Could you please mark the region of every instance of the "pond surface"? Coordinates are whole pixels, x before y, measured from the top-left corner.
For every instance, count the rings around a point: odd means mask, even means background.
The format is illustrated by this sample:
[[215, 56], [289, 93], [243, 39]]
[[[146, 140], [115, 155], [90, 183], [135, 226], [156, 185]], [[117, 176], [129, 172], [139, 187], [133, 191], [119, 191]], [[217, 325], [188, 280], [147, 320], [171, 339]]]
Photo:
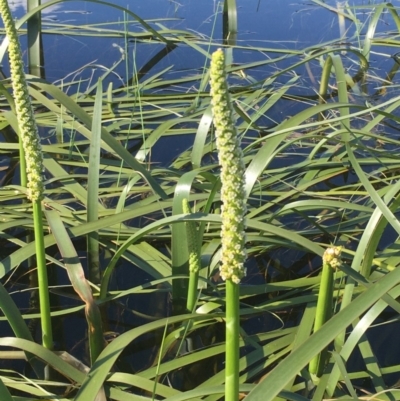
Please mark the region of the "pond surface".
[[[182, 1], [154, 0], [144, 2], [113, 1], [114, 6], [92, 2], [65, 1], [44, 9], [43, 14], [44, 71], [46, 80], [60, 86], [68, 94], [79, 92], [93, 95], [98, 77], [103, 77], [103, 88], [111, 83], [114, 88], [122, 87], [138, 77], [139, 82], [166, 80], [167, 84], [154, 89], [154, 93], [176, 93], [182, 90], [192, 94], [198, 91], [200, 75], [208, 68], [209, 60], [203, 51], [210, 51], [223, 42], [222, 3], [214, 0], [197, 1], [193, 0]], [[362, 0], [345, 2], [332, 1], [250, 0], [238, 0], [238, 22], [237, 47], [231, 52], [232, 62], [236, 69], [230, 78], [230, 85], [240, 87], [258, 82], [279, 87], [294, 79], [298, 80], [290, 89], [291, 94], [315, 101], [318, 92], [323, 60], [302, 64], [303, 58], [321, 49], [338, 47], [356, 49], [365, 38], [373, 12], [380, 3], [376, 4]], [[378, 104], [397, 93], [397, 86], [383, 83], [390, 71], [397, 68], [397, 62], [392, 56], [397, 52], [389, 47], [374, 45], [369, 60], [370, 68], [361, 88], [356, 82], [350, 95], [357, 104]], [[263, 129], [269, 129], [286, 118], [299, 112], [306, 104], [285, 101], [273, 107], [263, 121]], [[147, 21], [150, 26], [161, 32], [170, 31], [169, 37], [180, 44], [167, 50], [164, 44], [156, 41], [149, 42], [150, 37], [136, 35], [146, 33], [146, 29], [135, 19], [135, 15]], [[396, 27], [389, 13], [384, 11], [377, 22], [375, 37], [388, 36]], [[359, 64], [353, 53], [342, 50], [341, 54], [347, 73], [354, 77], [359, 70]], [[10, 2], [16, 16], [21, 17], [25, 12], [23, 0]], [[155, 149], [153, 155], [164, 163], [173, 161], [173, 157], [166, 159], [163, 151]], [[179, 85], [168, 85], [168, 81], [183, 77], [188, 78]], [[174, 154], [190, 145], [183, 137]], [[254, 67], [241, 71], [239, 66], [255, 62]], [[284, 69], [288, 71], [269, 82], [269, 78]], [[389, 81], [394, 85], [397, 79], [395, 70]], [[120, 8], [125, 8], [136, 15], [126, 13]], [[7, 63], [2, 62], [7, 76]], [[185, 38], [187, 44], [182, 43], [181, 38]]]
[[[264, 49], [272, 49], [289, 51], [306, 49], [312, 46], [321, 46], [334, 40], [338, 43], [357, 40], [356, 29], [359, 29], [360, 39], [365, 34], [368, 20], [374, 9], [370, 2], [361, 0], [347, 2], [346, 14], [353, 16], [358, 19], [358, 26], [348, 18], [342, 18], [338, 9], [345, 2], [331, 1], [320, 2], [308, 1], [276, 0], [237, 0], [238, 28], [237, 45], [244, 48], [235, 50], [234, 59], [235, 63], [247, 62], [260, 58], [275, 56], [272, 51], [269, 55]], [[128, 38], [108, 38], [101, 34], [107, 29], [120, 29], [125, 24], [126, 30], [132, 29], [137, 31], [144, 30], [134, 22], [134, 17], [117, 8], [92, 2], [74, 1], [66, 1], [43, 10], [43, 25], [71, 27], [63, 30], [62, 34], [53, 33], [44, 36], [45, 62], [46, 77], [51, 82], [62, 79], [74, 72], [78, 75], [82, 72], [82, 68], [109, 68], [120, 59], [121, 50], [128, 50], [128, 58], [135, 61], [138, 68], [158, 51], [156, 44], [143, 52]], [[114, 4], [131, 11], [159, 30], [161, 26], [171, 29], [192, 32], [211, 42], [222, 42], [222, 3], [214, 0], [205, 0], [200, 2], [193, 0], [180, 1], [152, 0], [145, 2], [136, 1], [116, 0]], [[195, 53], [184, 48], [173, 51], [165, 58], [165, 62], [157, 66], [159, 70], [168, 65], [173, 65], [175, 70], [186, 69], [197, 69], [203, 66], [206, 60], [199, 52]], [[391, 17], [384, 13], [377, 26], [377, 31], [385, 34], [392, 29], [394, 24]], [[75, 34], [72, 28], [77, 26], [92, 26], [94, 36], [97, 30], [99, 37], [87, 37]], [[21, 16], [25, 13], [24, 0], [9, 2], [16, 16]], [[390, 49], [386, 49], [379, 56], [374, 67], [380, 68], [391, 55]], [[253, 51], [246, 51], [246, 47], [260, 47], [259, 55], [255, 55]], [[118, 72], [122, 81], [126, 72], [122, 65]]]

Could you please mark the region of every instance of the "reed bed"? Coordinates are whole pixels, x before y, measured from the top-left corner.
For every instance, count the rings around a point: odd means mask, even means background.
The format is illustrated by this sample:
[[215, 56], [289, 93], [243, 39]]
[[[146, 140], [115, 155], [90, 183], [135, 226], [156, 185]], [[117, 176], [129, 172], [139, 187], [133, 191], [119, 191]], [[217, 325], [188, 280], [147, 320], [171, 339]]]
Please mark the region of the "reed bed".
[[[327, 7], [351, 28], [344, 44], [342, 38], [294, 50], [237, 43], [239, 10], [233, 0], [216, 10], [214, 20], [223, 19], [223, 39], [208, 38], [196, 32], [166, 28], [162, 21], [145, 21], [132, 11], [101, 1], [94, 2], [119, 9], [124, 18], [116, 24], [72, 25], [39, 20], [42, 26], [24, 25], [46, 7], [62, 2], [57, 0], [34, 6], [14, 26], [26, 35], [71, 35], [119, 40], [118, 57], [109, 65], [87, 65], [58, 82], [48, 82], [40, 69], [32, 69], [26, 80], [42, 144], [45, 190], [39, 208], [43, 212], [39, 224], [36, 206], [27, 201], [28, 190], [19, 172], [25, 169], [19, 142], [20, 126], [6, 69], [0, 85], [1, 168], [0, 207], [0, 306], [2, 313], [0, 400], [137, 400], [141, 399], [198, 400], [304, 400], [377, 398], [387, 400], [400, 399], [396, 385], [400, 364], [396, 352], [400, 288], [400, 260], [398, 254], [400, 186], [398, 64], [396, 53], [400, 24], [397, 8], [391, 4], [329, 6], [313, 0], [315, 7]], [[244, 167], [242, 201], [244, 205], [246, 275], [238, 282], [222, 278], [219, 269], [225, 253], [221, 250], [222, 198], [220, 194], [226, 180], [221, 173], [210, 91], [210, 59], [219, 47], [226, 57], [226, 88]], [[38, 300], [36, 245], [42, 239], [49, 282], [49, 301]], [[202, 63], [183, 73], [167, 63], [169, 55], [182, 51], [198, 56]], [[50, 309], [53, 344], [41, 344], [44, 301]], [[387, 71], [371, 67], [371, 58], [382, 53], [394, 50]], [[158, 49], [141, 64], [132, 55], [151, 48]], [[379, 32], [382, 15], [389, 19], [395, 32]], [[225, 323], [232, 321], [235, 302], [239, 323], [225, 333]], [[8, 38], [0, 45], [0, 60], [6, 65]], [[246, 52], [248, 61], [235, 65], [235, 56]], [[40, 58], [40, 40], [37, 48], [29, 49], [34, 60]], [[37, 224], [43, 225], [43, 234], [31, 235]], [[234, 380], [233, 391], [224, 392], [228, 380]], [[332, 268], [331, 254], [342, 258]], [[235, 360], [225, 365], [226, 353]]]

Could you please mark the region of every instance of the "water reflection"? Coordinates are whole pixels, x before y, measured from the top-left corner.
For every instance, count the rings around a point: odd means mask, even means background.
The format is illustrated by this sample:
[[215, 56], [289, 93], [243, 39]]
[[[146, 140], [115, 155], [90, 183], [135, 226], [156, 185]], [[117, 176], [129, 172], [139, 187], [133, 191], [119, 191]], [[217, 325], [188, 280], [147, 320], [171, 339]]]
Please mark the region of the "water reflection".
[[[26, 12], [27, 6], [27, 1], [25, 0], [9, 0], [8, 2], [11, 10], [14, 13]], [[57, 10], [61, 8], [62, 4], [62, 3], [46, 8], [42, 11], [42, 14], [48, 14]], [[41, 3], [44, 4], [49, 2], [51, 0], [42, 0]]]

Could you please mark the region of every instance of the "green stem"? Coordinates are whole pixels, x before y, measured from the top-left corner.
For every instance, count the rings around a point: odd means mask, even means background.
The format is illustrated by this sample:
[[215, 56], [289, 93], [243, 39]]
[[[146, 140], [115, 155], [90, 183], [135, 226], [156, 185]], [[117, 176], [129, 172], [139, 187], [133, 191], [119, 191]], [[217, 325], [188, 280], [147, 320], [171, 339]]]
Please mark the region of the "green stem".
[[48, 287], [47, 268], [46, 264], [44, 240], [43, 225], [43, 218], [41, 202], [37, 200], [33, 202], [33, 209], [34, 227], [37, 265], [37, 269], [39, 288], [39, 298], [41, 319], [42, 337], [42, 343], [45, 348], [49, 349], [53, 349], [53, 342], [51, 320], [49, 294]]
[[320, 99], [319, 101], [321, 105], [321, 103], [325, 103], [325, 98], [327, 94], [328, 87], [331, 73], [332, 69], [332, 57], [328, 56], [324, 64], [320, 82], [320, 86], [319, 93]]
[[[324, 263], [322, 269], [322, 273], [320, 287], [318, 297], [315, 321], [314, 326], [314, 332], [318, 331], [331, 317], [332, 313], [333, 282], [333, 270], [328, 263]], [[310, 362], [309, 369], [310, 373], [319, 377], [321, 376], [325, 363], [327, 355], [327, 349], [325, 349], [320, 353]]]
[[[223, 8], [223, 36], [224, 44], [231, 46], [236, 46], [238, 28], [237, 15], [237, 11], [236, 0], [225, 0]], [[232, 55], [232, 49], [228, 47], [227, 51]]]
[[239, 286], [231, 280], [226, 280], [226, 341], [225, 364], [225, 401], [237, 401], [239, 398], [239, 334], [240, 327], [239, 322]]
[[[323, 263], [321, 279], [319, 290], [314, 327], [314, 333], [318, 331], [332, 316], [332, 310], [334, 283], [334, 271], [342, 264], [340, 257], [342, 247], [330, 247], [325, 252], [323, 256]], [[309, 371], [313, 378], [321, 376], [327, 360], [328, 353], [326, 348], [316, 355], [309, 365]]]
[[193, 312], [196, 306], [197, 302], [197, 296], [198, 282], [199, 272], [192, 272], [191, 270], [189, 277], [188, 295], [187, 298], [187, 305], [186, 307], [189, 312]]
[[[38, 12], [31, 17], [27, 22], [28, 58], [28, 65], [29, 73], [38, 77], [44, 78], [44, 61], [42, 44], [41, 23], [41, 12]], [[27, 0], [27, 10], [28, 12], [41, 5], [41, 0]]]

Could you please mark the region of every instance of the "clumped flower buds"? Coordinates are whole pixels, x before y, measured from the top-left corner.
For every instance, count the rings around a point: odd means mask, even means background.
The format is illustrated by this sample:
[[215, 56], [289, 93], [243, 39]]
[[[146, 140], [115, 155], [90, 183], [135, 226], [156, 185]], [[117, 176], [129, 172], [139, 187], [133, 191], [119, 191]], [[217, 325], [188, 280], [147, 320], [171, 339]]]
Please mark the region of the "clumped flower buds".
[[342, 261], [340, 257], [342, 251], [342, 247], [331, 247], [326, 249], [323, 256], [323, 263], [329, 265], [332, 269], [336, 270], [337, 269], [342, 265]]
[[[197, 226], [195, 222], [191, 221], [185, 223], [186, 227], [187, 237], [189, 252], [189, 273], [198, 273], [201, 267], [200, 259], [200, 255], [197, 237]], [[191, 211], [190, 206], [188, 201], [185, 197], [183, 200], [183, 212], [190, 215]]]
[[9, 40], [9, 45], [8, 49], [12, 84], [14, 96], [16, 112], [19, 128], [20, 138], [25, 154], [28, 184], [28, 198], [33, 202], [42, 200], [44, 188], [42, 176], [43, 172], [43, 157], [38, 130], [34, 116], [25, 76], [20, 45], [17, 33], [7, 1], [0, 0], [0, 12], [3, 20], [6, 33]]
[[221, 190], [222, 210], [221, 214], [222, 220], [221, 236], [222, 248], [220, 275], [223, 280], [231, 280], [235, 283], [239, 283], [241, 278], [245, 275], [244, 262], [246, 258], [245, 245], [244, 217], [246, 210], [245, 200], [244, 179], [245, 168], [242, 151], [234, 123], [231, 103], [226, 80], [225, 59], [223, 50], [219, 49], [212, 56], [210, 75], [211, 93], [211, 100], [219, 162], [221, 166], [221, 180], [222, 186]]

